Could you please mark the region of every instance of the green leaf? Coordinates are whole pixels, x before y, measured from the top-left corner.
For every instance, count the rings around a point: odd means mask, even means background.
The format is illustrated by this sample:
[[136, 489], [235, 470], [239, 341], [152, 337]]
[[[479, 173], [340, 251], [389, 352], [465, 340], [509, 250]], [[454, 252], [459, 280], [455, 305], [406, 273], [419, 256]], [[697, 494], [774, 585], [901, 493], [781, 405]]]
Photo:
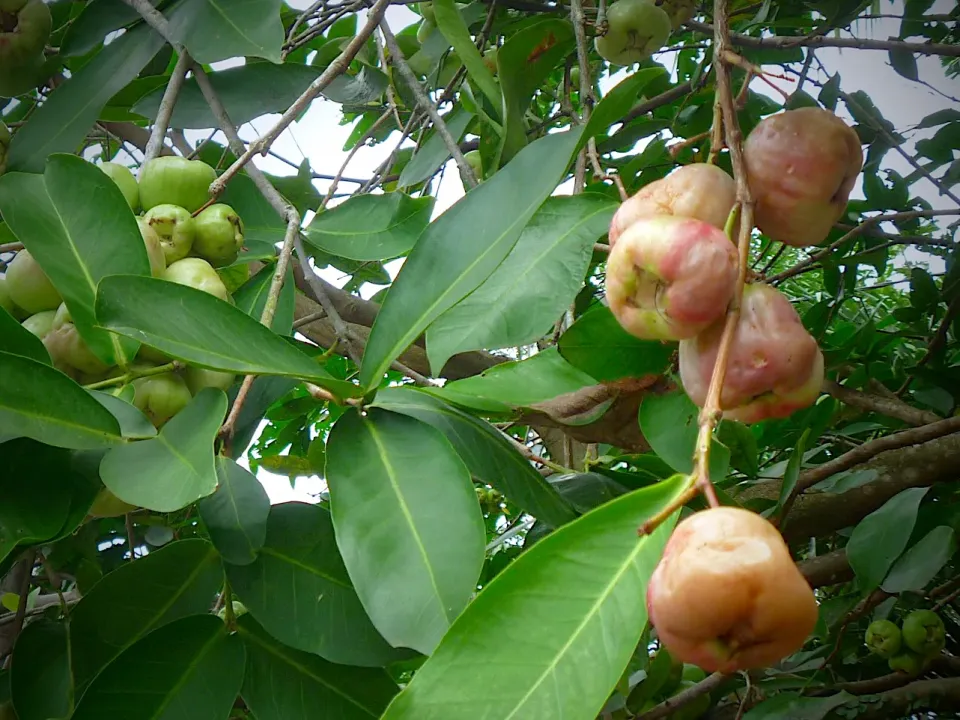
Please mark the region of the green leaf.
[[[280, 16], [281, 0], [249, 0], [238, 4], [233, 0], [184, 0], [173, 7], [168, 13], [171, 33], [178, 42], [182, 43], [198, 63], [209, 64], [239, 56], [250, 56], [263, 58], [275, 63], [281, 63], [281, 50], [284, 38], [284, 29]], [[249, 86], [258, 88], [257, 93], [247, 93], [254, 95], [270, 89], [264, 86]], [[237, 124], [245, 123], [231, 114], [231, 119]], [[183, 127], [173, 122], [174, 127]]]
[[272, 505], [268, 518], [266, 540], [255, 562], [247, 565], [226, 565], [226, 572], [235, 593], [256, 620], [276, 639], [288, 646], [318, 655], [331, 662], [362, 666], [379, 666], [408, 655], [409, 651], [392, 649], [371, 623], [352, 585], [338, 550], [329, 511], [319, 506], [296, 502]]
[[308, 380], [322, 386], [343, 397], [356, 395], [360, 390], [351, 383], [334, 378], [310, 357], [239, 309], [203, 291], [166, 280], [136, 276], [113, 276], [104, 279], [99, 285], [96, 308], [98, 322], [112, 331], [135, 338], [172, 356], [197, 366], [243, 374], [277, 375]]
[[263, 630], [248, 613], [238, 620], [238, 632], [246, 648], [247, 665], [241, 694], [246, 705], [256, 716], [257, 720], [313, 720], [321, 707], [325, 717], [335, 717], [339, 720], [377, 720], [399, 689], [384, 669], [354, 667], [328, 662], [317, 656], [282, 645]]
[[523, 361], [513, 361], [496, 365], [478, 375], [451, 382], [442, 387], [432, 387], [424, 391], [450, 402], [492, 413], [506, 413], [518, 408], [532, 407], [539, 403], [595, 384], [594, 379], [580, 371], [563, 359], [555, 347], [550, 347]]
[[77, 330], [93, 352], [108, 365], [129, 363], [136, 355], [138, 343], [115, 335], [98, 327], [94, 315], [94, 305], [98, 282], [105, 276], [119, 274], [150, 275], [150, 266], [144, 243], [135, 218], [117, 185], [95, 165], [73, 155], [55, 154], [48, 159], [43, 176], [18, 173], [10, 173], [0, 177], [0, 211], [11, 228], [37, 261], [62, 296]]
[[898, 48], [891, 48], [888, 52], [888, 58], [892, 67], [899, 75], [909, 80], [918, 81], [919, 77], [916, 57], [911, 51]]
[[328, 484], [332, 519], [341, 556], [366, 611], [381, 634], [392, 646], [413, 648], [428, 656], [474, 593], [484, 560], [485, 528], [468, 469], [441, 432], [415, 418], [378, 409], [368, 409], [363, 417], [354, 409], [343, 414], [331, 430], [327, 442], [326, 479]]
[[[502, 166], [514, 159], [527, 144], [527, 128], [524, 116], [535, 93], [558, 64], [568, 55], [574, 44], [573, 26], [566, 19], [550, 18], [536, 21], [520, 30], [506, 41], [497, 52], [498, 74], [503, 95], [504, 129], [497, 152], [497, 166]], [[532, 170], [540, 167], [538, 160], [529, 158], [521, 162]], [[525, 186], [518, 182], [514, 187], [519, 190]], [[549, 135], [533, 143], [542, 143]], [[553, 182], [554, 188], [559, 182], [559, 178]], [[578, 138], [583, 131], [575, 131]]]
[[839, 73], [835, 73], [823, 86], [818, 96], [819, 102], [827, 109], [834, 112], [839, 98], [841, 77]]
[[[432, 131], [418, 147], [414, 156], [404, 167], [397, 182], [397, 187], [402, 188], [414, 186], [433, 176], [436, 171], [452, 156], [445, 142], [438, 132]], [[458, 141], [462, 138], [467, 127], [475, 116], [464, 108], [458, 107], [451, 112], [444, 120], [451, 135]]]
[[73, 153], [97, 120], [101, 110], [112, 97], [136, 77], [147, 63], [159, 52], [165, 42], [161, 36], [144, 23], [114, 40], [49, 94], [46, 99], [30, 117], [30, 121], [17, 131], [11, 144], [7, 171], [42, 172], [49, 154], [61, 152]]
[[910, 304], [919, 311], [928, 311], [934, 308], [939, 301], [939, 290], [934, 279], [925, 269], [913, 266], [910, 270]]
[[468, 75], [495, 108], [499, 110], [502, 104], [501, 92], [496, 80], [484, 61], [454, 0], [433, 0], [432, 6], [435, 14], [437, 27], [451, 45], [466, 68]]
[[72, 610], [70, 621], [71, 663], [78, 694], [110, 663], [126, 649], [152, 630], [184, 617], [208, 612], [224, 579], [219, 557], [213, 546], [205, 540], [192, 538], [170, 543], [133, 562], [125, 563], [100, 579]]
[[4, 308], [0, 307], [0, 352], [21, 356], [44, 364], [51, 365], [51, 360], [47, 351], [40, 339], [24, 327]]
[[523, 230], [516, 244], [503, 262], [478, 288], [435, 320], [427, 330], [426, 339], [428, 355], [432, 366], [442, 368], [450, 357], [460, 352], [478, 349], [494, 349], [529, 344], [546, 334], [572, 301], [582, 286], [595, 242], [606, 233], [616, 207], [615, 201], [599, 193], [549, 197]]
[[576, 514], [551, 485], [509, 443], [494, 427], [420, 390], [407, 387], [391, 387], [379, 391], [371, 407], [379, 407], [416, 418], [432, 425], [445, 434], [476, 479], [495, 488], [528, 513], [549, 525], [558, 527], [574, 519]]
[[92, 51], [102, 42], [109, 33], [129, 25], [142, 18], [139, 13], [121, 0], [97, 0], [85, 5], [77, 16], [69, 24], [59, 49], [62, 57], [79, 57]]
[[[649, 535], [638, 537], [636, 528], [675, 498], [683, 482], [677, 477], [620, 497], [546, 536], [521, 555], [480, 592], [452, 626], [436, 650], [383, 715], [383, 720], [474, 720], [478, 718], [547, 718], [559, 713], [572, 718], [592, 718], [597, 716], [633, 655], [647, 620], [645, 596], [647, 582], [661, 555], [678, 513]], [[526, 638], [522, 643], [491, 642], [491, 638]]]
[[69, 717], [73, 708], [73, 692], [68, 639], [68, 625], [64, 622], [53, 622], [42, 618], [26, 625], [15, 643], [11, 666], [10, 682], [12, 699], [18, 720], [43, 720]]
[[353, 197], [332, 209], [316, 215], [305, 231], [305, 239], [309, 244], [333, 255], [360, 261], [371, 261], [392, 259], [408, 252], [429, 223], [435, 200], [432, 196], [417, 199], [398, 192], [375, 195], [361, 195]]
[[885, 578], [881, 586], [885, 592], [893, 594], [909, 591], [919, 592], [923, 590], [934, 578], [953, 555], [957, 546], [954, 531], [950, 526], [941, 525], [932, 530], [898, 559]]
[[214, 442], [227, 412], [227, 397], [223, 391], [215, 388], [203, 388], [191, 402], [164, 425], [156, 438], [130, 443], [113, 448], [107, 453], [100, 465], [100, 473], [105, 486], [120, 499], [130, 504], [159, 512], [173, 512], [213, 493], [217, 484], [217, 476], [214, 460]]
[[634, 106], [640, 93], [651, 82], [658, 79], [667, 74], [665, 68], [661, 67], [639, 69], [630, 74], [623, 80], [604, 94], [603, 98], [592, 112], [584, 134], [586, 138], [594, 137], [600, 134], [604, 134], [612, 124], [620, 122]]
[[[675, 471], [690, 474], [693, 470], [693, 458], [699, 428], [698, 423], [699, 409], [681, 389], [673, 392], [658, 395], [652, 394], [643, 399], [639, 411], [639, 421], [641, 432], [655, 453]], [[711, 442], [711, 447], [709, 468], [711, 479], [715, 482], [726, 477], [730, 458], [729, 450], [714, 437]]]
[[267, 521], [270, 510], [270, 500], [260, 481], [246, 469], [227, 457], [219, 456], [216, 460], [216, 468], [219, 484], [215, 492], [200, 501], [198, 508], [202, 520], [216, 548], [226, 562], [237, 565], [252, 564], [265, 541]]
[[[277, 253], [276, 244], [283, 241], [286, 231], [286, 223], [261, 194], [249, 176], [242, 174], [232, 178], [220, 200], [234, 208], [242, 208], [242, 219], [244, 226], [244, 239], [245, 249], [239, 254], [239, 262], [247, 261], [261, 257], [270, 260], [274, 259]], [[251, 246], [256, 249], [252, 253]]]
[[102, 720], [106, 718], [136, 717], [161, 719], [188, 718], [216, 720], [228, 717], [242, 685], [245, 665], [245, 650], [241, 639], [228, 631], [223, 621], [210, 613], [179, 619], [155, 630], [127, 649], [94, 680], [81, 699], [70, 720]]
[[0, 386], [0, 436], [29, 437], [49, 445], [74, 449], [85, 449], [111, 446], [121, 441], [120, 427], [114, 416], [86, 391], [68, 376], [46, 364], [17, 355], [0, 352], [0, 377], [4, 378]]
[[[86, 390], [90, 395], [113, 415], [119, 424], [122, 436], [127, 439], [145, 439], [156, 437], [157, 430], [144, 413], [125, 399], [106, 392], [95, 390]], [[134, 391], [132, 385], [127, 385], [130, 391]]]
[[782, 720], [786, 718], [793, 720], [822, 720], [836, 708], [848, 703], [857, 702], [857, 697], [845, 691], [830, 696], [817, 698], [803, 697], [797, 693], [783, 692], [762, 702], [754, 707], [743, 716], [743, 720]]
[[[248, 315], [259, 322], [265, 306], [276, 269], [276, 264], [270, 263], [265, 265], [233, 294], [234, 304]], [[291, 334], [294, 317], [296, 292], [292, 266], [288, 266], [288, 270], [281, 289], [271, 328], [277, 334]]]
[[926, 116], [916, 125], [916, 129], [925, 129], [934, 127], [956, 121], [960, 121], [960, 110], [952, 108], [946, 108], [936, 111]]
[[645, 376], [662, 374], [669, 366], [671, 357], [676, 350], [676, 345], [638, 339], [623, 329], [606, 305], [599, 304], [582, 315], [561, 335], [558, 346], [560, 354], [574, 366], [601, 382], [608, 382], [624, 378], [641, 378]]
[[905, 489], [891, 498], [878, 509], [868, 515], [854, 528], [847, 545], [847, 557], [857, 577], [862, 592], [868, 592], [880, 585], [893, 564], [905, 549], [914, 528], [920, 503], [928, 491], [928, 486]]
[[[582, 134], [582, 127], [564, 132], [547, 135], [526, 147], [516, 161], [470, 192], [428, 226], [409, 255], [386, 297], [369, 336], [361, 366], [360, 381], [368, 390], [375, 387], [390, 364], [440, 315], [480, 285], [509, 254], [525, 225], [563, 177]], [[460, 242], [450, 243], [450, 237], [458, 237]]]
[[797, 485], [810, 434], [810, 428], [806, 428], [795, 446], [786, 466], [783, 482], [781, 486], [779, 499], [777, 504], [778, 508], [782, 508], [784, 504], [793, 493]]

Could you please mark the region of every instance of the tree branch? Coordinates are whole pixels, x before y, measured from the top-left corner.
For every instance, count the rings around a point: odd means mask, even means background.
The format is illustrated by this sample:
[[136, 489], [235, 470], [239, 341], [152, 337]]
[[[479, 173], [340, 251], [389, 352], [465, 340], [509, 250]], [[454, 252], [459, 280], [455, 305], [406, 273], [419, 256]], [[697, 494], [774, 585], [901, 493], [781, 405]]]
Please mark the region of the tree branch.
[[893, 398], [870, 394], [851, 388], [846, 387], [830, 379], [825, 379], [822, 387], [823, 391], [846, 405], [868, 412], [872, 412], [895, 418], [914, 426], [921, 426], [938, 422], [943, 419], [933, 412], [915, 408], [897, 398]]

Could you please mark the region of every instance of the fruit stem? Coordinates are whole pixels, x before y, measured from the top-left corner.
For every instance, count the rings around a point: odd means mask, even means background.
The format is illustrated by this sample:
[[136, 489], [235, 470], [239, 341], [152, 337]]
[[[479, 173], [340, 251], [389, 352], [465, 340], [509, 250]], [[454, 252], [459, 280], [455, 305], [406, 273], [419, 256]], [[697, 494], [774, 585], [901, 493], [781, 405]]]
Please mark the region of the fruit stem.
[[689, 475], [686, 482], [677, 496], [660, 511], [644, 522], [638, 529], [638, 536], [650, 535], [657, 527], [669, 518], [678, 510], [683, 506], [695, 498], [701, 489], [697, 484], [695, 475]]
[[87, 390], [95, 390], [116, 385], [123, 385], [138, 378], [161, 374], [177, 370], [183, 367], [183, 363], [175, 361], [162, 365], [137, 371], [129, 371], [117, 376], [83, 386]]

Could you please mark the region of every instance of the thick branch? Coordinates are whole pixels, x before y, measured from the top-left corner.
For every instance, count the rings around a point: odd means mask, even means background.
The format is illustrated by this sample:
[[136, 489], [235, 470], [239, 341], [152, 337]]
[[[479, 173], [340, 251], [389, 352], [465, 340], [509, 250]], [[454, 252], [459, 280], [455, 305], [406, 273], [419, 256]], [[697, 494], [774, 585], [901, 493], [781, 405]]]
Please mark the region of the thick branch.
[[940, 421], [942, 418], [932, 412], [918, 409], [898, 399], [865, 393], [861, 391], [843, 386], [832, 380], [826, 379], [823, 385], [823, 391], [846, 405], [868, 412], [873, 412], [901, 420], [913, 426], [921, 426]]

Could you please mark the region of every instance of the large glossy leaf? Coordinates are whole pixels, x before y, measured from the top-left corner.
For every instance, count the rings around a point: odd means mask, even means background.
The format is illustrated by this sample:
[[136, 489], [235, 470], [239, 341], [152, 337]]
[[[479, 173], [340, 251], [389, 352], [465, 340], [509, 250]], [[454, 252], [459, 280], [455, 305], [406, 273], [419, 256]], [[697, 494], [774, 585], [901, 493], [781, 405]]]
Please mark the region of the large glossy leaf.
[[[144, 439], [156, 437], [157, 430], [144, 413], [127, 400], [107, 392], [96, 390], [86, 390], [90, 395], [113, 415], [119, 424], [122, 436], [127, 439]], [[130, 400], [135, 392], [132, 385], [128, 385], [125, 390], [130, 393]]]
[[21, 173], [10, 173], [0, 177], [0, 211], [11, 228], [41, 266], [62, 296], [77, 330], [95, 354], [108, 365], [131, 361], [139, 348], [137, 341], [117, 336], [98, 327], [93, 313], [98, 282], [105, 276], [117, 274], [150, 275], [149, 260], [136, 220], [117, 185], [96, 166], [73, 155], [55, 154], [48, 159], [43, 176]]
[[560, 352], [567, 361], [603, 383], [627, 377], [641, 378], [645, 376], [662, 374], [669, 366], [672, 354], [676, 352], [676, 345], [639, 339], [627, 333], [617, 321], [607, 306], [598, 304], [579, 317], [560, 338], [558, 347]]
[[226, 571], [234, 591], [253, 616], [274, 638], [291, 647], [316, 654], [332, 662], [363, 666], [379, 666], [410, 653], [392, 649], [371, 623], [353, 587], [338, 551], [329, 512], [322, 507], [295, 502], [272, 505], [268, 519], [266, 540], [255, 562], [244, 566], [226, 565]]
[[[108, 34], [141, 19], [138, 11], [121, 0], [94, 0], [85, 6], [69, 25], [60, 46], [60, 55], [64, 57], [76, 57], [88, 53], [104, 40]], [[160, 0], [151, 0], [155, 6]]]
[[[259, 322], [262, 315], [276, 270], [276, 265], [267, 263], [260, 270], [237, 290], [233, 295], [235, 305]], [[295, 310], [295, 298], [296, 292], [292, 269], [289, 265], [287, 274], [281, 289], [271, 327], [277, 334], [291, 334]]]
[[124, 650], [153, 629], [187, 616], [209, 612], [223, 579], [220, 561], [215, 548], [204, 539], [186, 539], [173, 542], [131, 563], [127, 563], [103, 577], [71, 611], [70, 631], [72, 668], [77, 689], [82, 690], [115, 658]]
[[435, 200], [431, 195], [425, 198], [413, 198], [398, 191], [379, 195], [361, 195], [353, 197], [332, 209], [316, 215], [305, 231], [306, 241], [311, 245], [333, 255], [360, 261], [388, 260], [407, 253], [429, 223]]
[[328, 435], [325, 471], [337, 544], [355, 589], [375, 626], [391, 645], [409, 647], [429, 655], [475, 591], [484, 559], [485, 528], [469, 471], [445, 437], [433, 427], [415, 418], [378, 409], [368, 409], [364, 416], [352, 409], [341, 416]]
[[950, 526], [942, 525], [933, 529], [898, 559], [885, 578], [881, 587], [885, 592], [894, 594], [906, 591], [922, 591], [934, 578], [956, 551], [956, 540], [954, 530]]
[[[276, 65], [265, 62], [255, 62], [223, 70], [210, 74], [210, 81], [224, 105], [232, 121], [237, 124], [243, 124], [263, 115], [285, 111], [320, 74], [320, 70], [301, 64], [288, 64]], [[192, 129], [217, 127], [217, 121], [194, 79], [184, 82], [171, 119], [171, 126]], [[153, 119], [158, 111], [163, 94], [164, 88], [159, 88], [140, 99], [133, 107], [133, 112]]]
[[434, 0], [433, 6], [437, 27], [453, 48], [465, 67], [470, 78], [488, 99], [494, 108], [500, 109], [502, 100], [499, 86], [476, 46], [475, 42], [454, 0]]
[[210, 613], [180, 619], [155, 629], [126, 650], [98, 676], [85, 693], [71, 718], [77, 720], [102, 720], [106, 718], [149, 718], [159, 720], [222, 720], [228, 717], [242, 685], [245, 665], [245, 649], [240, 637], [229, 632], [222, 620]]
[[264, 488], [256, 477], [231, 459], [219, 455], [216, 460], [216, 468], [219, 485], [214, 493], [203, 499], [198, 506], [199, 513], [214, 544], [226, 562], [239, 565], [247, 564], [254, 561], [266, 538], [266, 526], [270, 508], [270, 500]]
[[8, 171], [15, 170], [38, 173], [42, 172], [47, 158], [51, 153], [74, 152], [96, 120], [101, 110], [112, 97], [136, 77], [144, 67], [164, 45], [162, 37], [144, 23], [113, 41], [56, 88], [30, 117], [30, 121], [17, 131], [13, 139], [8, 160]]
[[382, 374], [413, 340], [440, 315], [481, 284], [509, 253], [527, 222], [563, 177], [581, 137], [582, 128], [545, 136], [524, 149], [523, 156], [469, 193], [428, 226], [409, 255], [392, 286], [375, 321], [365, 349], [360, 378], [364, 387], [371, 388], [379, 384]]
[[529, 344], [546, 334], [570, 304], [582, 286], [594, 243], [606, 233], [617, 204], [608, 197], [598, 194], [550, 197], [531, 219], [511, 252], [496, 270], [478, 288], [432, 323], [426, 334], [428, 355], [432, 366], [442, 368], [450, 357], [456, 353], [478, 349], [494, 349]]
[[531, 407], [543, 401], [596, 384], [593, 378], [577, 369], [561, 357], [556, 348], [552, 346], [525, 360], [497, 364], [478, 375], [451, 382], [439, 388], [429, 388], [428, 392], [453, 403], [487, 412], [506, 413], [521, 408]]
[[43, 720], [69, 717], [73, 706], [73, 689], [70, 665], [67, 623], [41, 619], [27, 625], [17, 639], [11, 664], [10, 688], [17, 720]]
[[0, 423], [0, 436], [30, 437], [49, 445], [75, 449], [106, 447], [121, 441], [120, 427], [113, 415], [71, 378], [47, 364], [17, 355], [0, 352]]
[[247, 614], [239, 619], [238, 632], [246, 648], [247, 665], [241, 694], [246, 704], [259, 720], [315, 720], [319, 708], [323, 708], [324, 716], [347, 720], [371, 720], [379, 718], [399, 688], [382, 668], [353, 667], [329, 662], [315, 655], [291, 648], [278, 642], [266, 632]]
[[[699, 410], [681, 389], [660, 395], [652, 394], [644, 398], [639, 409], [639, 422], [641, 431], [655, 453], [677, 472], [690, 473], [693, 469], [693, 459], [699, 427], [698, 422]], [[730, 454], [729, 449], [714, 438], [711, 444], [709, 471], [714, 482], [725, 478], [729, 466]]]
[[509, 443], [494, 427], [420, 390], [407, 387], [391, 387], [379, 391], [372, 406], [410, 415], [439, 429], [453, 445], [476, 479], [497, 489], [526, 512], [553, 527], [557, 527], [574, 519], [576, 514], [551, 485]]
[[[246, 0], [238, 3], [234, 0], [181, 0], [168, 14], [171, 32], [175, 38], [185, 46], [195, 60], [207, 64], [239, 56], [250, 56], [264, 58], [275, 63], [280, 63], [284, 31], [280, 16], [281, 0]], [[231, 119], [238, 124], [245, 122], [231, 115]], [[260, 87], [259, 90], [268, 91], [267, 87]], [[184, 127], [173, 122], [175, 127]]]
[[359, 389], [350, 383], [335, 379], [317, 363], [291, 344], [239, 309], [203, 291], [160, 279], [135, 276], [112, 276], [100, 283], [97, 299], [97, 318], [102, 325], [114, 331], [140, 340], [172, 356], [198, 366], [244, 374], [279, 375], [309, 380], [325, 387], [342, 396], [357, 395]]
[[879, 586], [896, 560], [904, 551], [914, 528], [920, 503], [929, 490], [928, 487], [907, 488], [891, 498], [878, 509], [868, 515], [854, 527], [847, 545], [847, 556], [859, 582], [862, 591], [867, 592]]
[[[401, 188], [410, 187], [418, 184], [433, 176], [440, 167], [452, 156], [442, 137], [435, 130], [418, 146], [415, 156], [404, 166], [396, 185]], [[476, 116], [459, 106], [443, 119], [450, 133], [457, 141], [461, 139], [469, 123]]]
[[214, 442], [227, 410], [227, 397], [222, 390], [209, 387], [203, 389], [179, 412], [161, 428], [158, 437], [113, 447], [101, 461], [100, 472], [104, 485], [116, 496], [129, 504], [160, 512], [173, 512], [213, 493], [217, 485], [217, 474], [214, 461]]
[[0, 352], [18, 355], [49, 365], [52, 363], [47, 351], [39, 338], [25, 328], [11, 315], [4, 308], [0, 307]]
[[664, 67], [653, 67], [639, 70], [630, 74], [607, 92], [592, 113], [585, 133], [588, 138], [606, 132], [611, 124], [622, 122], [623, 118], [636, 103], [638, 96], [645, 86], [666, 73]]
[[[238, 258], [243, 261], [263, 255], [264, 259], [272, 259], [276, 257], [275, 245], [283, 241], [286, 230], [286, 223], [266, 200], [247, 174], [240, 174], [231, 180], [220, 200], [234, 208], [242, 208], [242, 218], [244, 225], [244, 237], [245, 247]], [[251, 252], [251, 246], [264, 252]]]
[[[677, 496], [683, 477], [676, 476], [653, 486], [624, 495], [548, 535], [524, 553], [487, 585], [453, 624], [439, 646], [385, 713], [384, 720], [458, 720], [560, 717], [593, 718], [598, 715], [637, 646], [647, 620], [645, 596], [647, 582], [658, 561], [678, 513], [647, 536], [638, 537], [637, 527]], [[491, 642], [491, 639], [524, 636], [524, 643]]]

